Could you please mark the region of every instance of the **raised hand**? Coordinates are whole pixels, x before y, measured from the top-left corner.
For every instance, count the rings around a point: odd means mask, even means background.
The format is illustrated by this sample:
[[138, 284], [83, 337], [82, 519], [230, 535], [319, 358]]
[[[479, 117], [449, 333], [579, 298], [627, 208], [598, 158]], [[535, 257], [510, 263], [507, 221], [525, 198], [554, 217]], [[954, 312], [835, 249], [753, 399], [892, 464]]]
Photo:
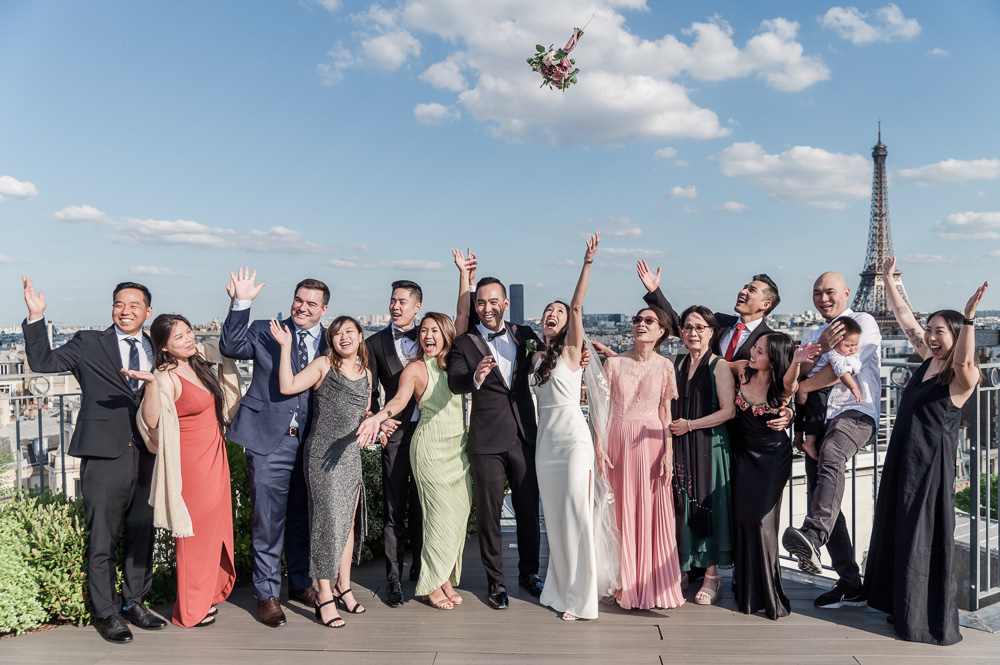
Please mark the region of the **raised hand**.
[[969, 300], [965, 307], [964, 314], [965, 318], [971, 320], [975, 318], [975, 314], [980, 302], [989, 284], [987, 280], [980, 286]]
[[478, 268], [477, 255], [471, 252], [471, 248], [467, 248], [468, 254], [467, 259], [466, 257], [469, 275], [470, 291], [475, 289], [477, 269]]
[[606, 357], [612, 357], [618, 355], [617, 353], [602, 343], [594, 340], [590, 340], [591, 344], [598, 353]]
[[274, 339], [278, 342], [281, 347], [287, 347], [291, 345], [292, 341], [292, 335], [288, 328], [283, 326], [278, 320], [274, 319], [270, 321], [270, 330]]
[[587, 248], [584, 259], [585, 262], [592, 262], [600, 241], [600, 233], [599, 231], [587, 238]]
[[655, 291], [659, 286], [661, 279], [661, 268], [657, 267], [655, 275], [651, 270], [644, 259], [637, 261], [637, 272], [639, 277], [647, 291], [651, 293]]
[[134, 379], [147, 384], [151, 384], [156, 380], [151, 371], [145, 371], [121, 369], [120, 372], [129, 378]]
[[800, 363], [804, 363], [811, 360], [820, 353], [820, 344], [805, 343], [796, 349], [793, 355], [793, 362]]
[[893, 255], [885, 259], [882, 271], [882, 277], [885, 284], [890, 285], [892, 282], [892, 277], [896, 270], [896, 259]]
[[32, 282], [27, 276], [22, 275], [23, 286], [24, 290], [24, 297], [27, 307], [29, 320], [36, 320], [43, 317], [46, 306], [46, 301], [42, 292], [35, 292]]
[[254, 300], [262, 288], [266, 285], [265, 283], [255, 284], [256, 276], [256, 269], [252, 270], [247, 267], [238, 268], [237, 274], [230, 271], [230, 285], [226, 288], [231, 298], [238, 300]]
[[475, 382], [480, 385], [481, 385], [489, 373], [497, 364], [491, 355], [487, 355], [478, 363], [475, 373]]

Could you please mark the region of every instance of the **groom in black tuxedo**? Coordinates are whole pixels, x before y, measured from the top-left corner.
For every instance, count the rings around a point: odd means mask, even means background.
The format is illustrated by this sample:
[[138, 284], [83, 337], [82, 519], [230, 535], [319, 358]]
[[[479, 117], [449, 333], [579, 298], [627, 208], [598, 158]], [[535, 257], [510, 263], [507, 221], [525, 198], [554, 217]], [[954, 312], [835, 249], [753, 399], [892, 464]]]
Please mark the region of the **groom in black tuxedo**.
[[[391, 607], [399, 607], [405, 602], [400, 580], [408, 539], [413, 553], [409, 579], [416, 580], [419, 575], [422, 540], [422, 515], [410, 462], [410, 443], [419, 418], [419, 410], [412, 398], [402, 411], [394, 416], [401, 424], [392, 434], [382, 449], [382, 478], [384, 494], [384, 547], [386, 562], [387, 589], [386, 602]], [[422, 289], [416, 282], [401, 280], [392, 283], [389, 311], [393, 323], [365, 340], [372, 374], [372, 411], [378, 411], [380, 385], [386, 402], [394, 398], [398, 389], [400, 375], [407, 364], [418, 357], [419, 349], [415, 319], [420, 310], [422, 302]]]
[[504, 285], [497, 278], [487, 277], [478, 281], [474, 302], [479, 323], [457, 338], [447, 357], [449, 387], [454, 394], [472, 393], [468, 450], [473, 477], [481, 555], [489, 584], [488, 602], [495, 609], [505, 609], [508, 603], [502, 559], [500, 516], [505, 493], [503, 480], [509, 480], [515, 514], [519, 562], [519, 583], [537, 598], [541, 593], [544, 583], [538, 578], [540, 537], [539, 520], [539, 496], [535, 466], [536, 418], [528, 382], [531, 351], [543, 346], [530, 327], [505, 323], [503, 317], [509, 303]]

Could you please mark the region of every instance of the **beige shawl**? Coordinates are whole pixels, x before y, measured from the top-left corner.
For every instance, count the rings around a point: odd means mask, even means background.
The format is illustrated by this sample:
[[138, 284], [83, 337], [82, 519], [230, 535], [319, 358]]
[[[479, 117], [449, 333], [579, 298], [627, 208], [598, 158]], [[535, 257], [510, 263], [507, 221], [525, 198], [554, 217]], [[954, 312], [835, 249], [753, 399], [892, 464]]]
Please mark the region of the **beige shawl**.
[[[137, 424], [148, 449], [156, 455], [149, 501], [154, 508], [154, 526], [171, 530], [175, 538], [194, 536], [191, 518], [182, 497], [182, 488], [179, 423], [173, 384], [168, 371], [155, 370], [154, 374], [161, 404], [161, 413], [158, 427], [155, 431], [156, 440], [152, 440], [150, 431], [143, 419], [141, 407], [137, 416]], [[223, 417], [229, 422], [238, 408], [242, 393], [243, 381], [233, 361], [222, 356], [215, 341], [196, 345], [197, 350], [211, 363], [218, 365], [218, 374], [224, 397]]]

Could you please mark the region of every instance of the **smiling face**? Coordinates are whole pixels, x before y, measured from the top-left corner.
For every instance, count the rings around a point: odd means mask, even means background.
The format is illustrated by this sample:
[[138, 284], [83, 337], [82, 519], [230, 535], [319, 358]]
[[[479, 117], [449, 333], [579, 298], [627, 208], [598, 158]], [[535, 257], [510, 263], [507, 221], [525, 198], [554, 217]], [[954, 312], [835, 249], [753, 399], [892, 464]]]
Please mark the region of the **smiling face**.
[[421, 307], [421, 302], [414, 297], [414, 292], [409, 289], [403, 288], [398, 288], [393, 290], [389, 305], [389, 313], [394, 325], [404, 330], [408, 330], [413, 324], [415, 318]]
[[293, 323], [301, 330], [309, 330], [318, 325], [327, 310], [327, 305], [324, 304], [324, 294], [321, 290], [302, 287], [296, 291], [290, 311]]
[[929, 321], [924, 333], [924, 341], [928, 348], [933, 358], [940, 359], [946, 358], [951, 351], [955, 343], [955, 338], [946, 320], [941, 316], [934, 316]]
[[828, 272], [820, 276], [814, 284], [813, 301], [820, 315], [828, 322], [840, 316], [847, 308], [847, 302], [851, 291], [847, 287], [843, 277], [837, 273]]
[[430, 317], [425, 317], [420, 326], [419, 333], [419, 340], [421, 348], [425, 357], [436, 357], [445, 349], [445, 337], [436, 320]]
[[547, 340], [551, 340], [565, 328], [568, 320], [568, 312], [566, 306], [560, 302], [553, 302], [546, 307], [542, 319], [543, 335]]
[[490, 330], [497, 331], [503, 326], [503, 314], [509, 306], [509, 301], [505, 296], [503, 288], [498, 284], [487, 284], [477, 290], [475, 305], [476, 311], [483, 325]]
[[695, 350], [706, 350], [710, 348], [714, 332], [701, 315], [696, 312], [692, 312], [687, 316], [683, 322], [681, 330], [681, 337], [684, 344], [688, 349]]
[[188, 358], [195, 354], [196, 350], [195, 345], [195, 334], [189, 325], [183, 321], [178, 320], [174, 324], [164, 346], [163, 350], [175, 359], [183, 359]]
[[152, 308], [146, 302], [143, 294], [139, 289], [125, 288], [117, 292], [114, 297], [112, 316], [115, 326], [127, 335], [133, 335], [142, 330], [144, 323], [152, 316]]
[[761, 371], [767, 371], [771, 369], [772, 365], [769, 357], [767, 351], [766, 335], [759, 338], [751, 349], [750, 358], [748, 365], [751, 368]]
[[656, 344], [663, 335], [664, 329], [660, 324], [655, 313], [651, 310], [645, 309], [639, 312], [633, 319], [633, 338], [637, 344], [644, 343]]
[[331, 335], [331, 345], [335, 352], [343, 358], [348, 358], [356, 356], [363, 339], [362, 333], [353, 322], [348, 321], [343, 323], [339, 329]]
[[771, 305], [771, 301], [765, 297], [764, 293], [768, 286], [766, 283], [754, 280], [744, 286], [739, 293], [734, 307], [734, 311], [741, 316], [752, 316], [756, 314], [763, 315]]

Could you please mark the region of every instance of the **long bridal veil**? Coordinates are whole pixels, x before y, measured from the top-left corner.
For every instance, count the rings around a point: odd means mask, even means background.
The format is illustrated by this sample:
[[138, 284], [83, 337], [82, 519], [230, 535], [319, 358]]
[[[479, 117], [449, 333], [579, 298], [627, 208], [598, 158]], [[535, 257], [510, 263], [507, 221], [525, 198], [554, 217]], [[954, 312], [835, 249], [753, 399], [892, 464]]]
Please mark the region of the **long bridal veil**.
[[[594, 515], [594, 533], [597, 562], [598, 597], [603, 600], [613, 599], [615, 592], [621, 588], [620, 573], [621, 541], [614, 504], [615, 498], [610, 486], [602, 480], [595, 464], [593, 501]], [[595, 437], [606, 451], [610, 414], [610, 386], [597, 353], [589, 339], [585, 338], [586, 347], [590, 353], [591, 361], [583, 374], [589, 408], [590, 422]]]

